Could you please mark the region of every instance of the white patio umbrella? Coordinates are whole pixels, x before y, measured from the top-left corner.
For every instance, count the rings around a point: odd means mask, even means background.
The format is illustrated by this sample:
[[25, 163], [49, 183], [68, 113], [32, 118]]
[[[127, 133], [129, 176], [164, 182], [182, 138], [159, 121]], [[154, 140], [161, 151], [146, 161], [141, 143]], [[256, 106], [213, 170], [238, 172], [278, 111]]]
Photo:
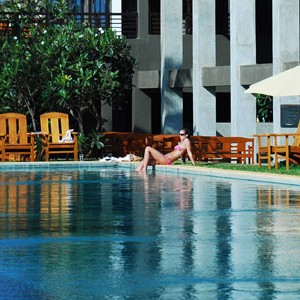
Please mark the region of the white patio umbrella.
[[275, 96], [279, 97], [284, 96], [300, 96], [300, 66], [295, 67], [279, 73], [256, 83], [251, 85], [244, 93], [253, 93], [262, 94], [270, 96]]

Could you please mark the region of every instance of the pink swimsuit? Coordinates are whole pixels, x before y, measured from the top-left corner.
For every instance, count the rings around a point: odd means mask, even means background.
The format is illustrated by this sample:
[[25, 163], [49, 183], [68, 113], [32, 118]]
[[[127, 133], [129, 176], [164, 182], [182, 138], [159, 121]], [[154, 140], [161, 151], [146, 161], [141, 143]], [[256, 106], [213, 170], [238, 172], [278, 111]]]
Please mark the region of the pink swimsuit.
[[180, 145], [176, 145], [174, 148], [174, 150], [182, 151], [181, 150], [183, 149]]
[[[183, 150], [183, 147], [179, 146], [181, 145], [176, 145], [174, 148], [174, 150], [176, 150], [180, 152]], [[170, 158], [166, 155], [165, 156], [167, 159], [167, 164], [170, 165], [172, 164], [172, 162]]]
[[164, 155], [167, 159], [167, 164], [170, 165], [172, 164], [172, 162], [170, 158], [166, 155]]

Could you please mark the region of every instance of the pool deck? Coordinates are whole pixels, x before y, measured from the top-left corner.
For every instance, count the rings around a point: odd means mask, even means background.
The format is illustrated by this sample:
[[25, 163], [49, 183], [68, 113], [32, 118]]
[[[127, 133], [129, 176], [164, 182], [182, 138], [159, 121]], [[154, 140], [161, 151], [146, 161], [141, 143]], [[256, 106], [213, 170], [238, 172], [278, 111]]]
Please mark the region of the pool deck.
[[[233, 170], [228, 170], [213, 168], [199, 167], [179, 165], [166, 166], [160, 165], [155, 166], [155, 170], [161, 172], [183, 174], [198, 175], [232, 179], [237, 179], [254, 181], [279, 184], [300, 185], [300, 176], [252, 172]], [[71, 168], [82, 169], [100, 167], [98, 166], [107, 167], [114, 167], [118, 166], [131, 169], [135, 169], [138, 163], [128, 162], [111, 162], [89, 161], [80, 161], [76, 162], [72, 161], [51, 161], [49, 162], [26, 162], [16, 163], [12, 162], [0, 163], [0, 171], [24, 171], [52, 168], [50, 169], [65, 167], [66, 169]], [[149, 167], [148, 172], [150, 173], [154, 167]]]

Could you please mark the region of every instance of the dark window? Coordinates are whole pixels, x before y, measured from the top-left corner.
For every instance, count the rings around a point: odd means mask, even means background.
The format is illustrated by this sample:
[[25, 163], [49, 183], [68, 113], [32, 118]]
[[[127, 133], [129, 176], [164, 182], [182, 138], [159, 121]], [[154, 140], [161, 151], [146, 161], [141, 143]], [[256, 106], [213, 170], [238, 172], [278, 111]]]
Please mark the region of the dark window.
[[159, 35], [160, 33], [160, 0], [149, 0], [149, 34], [154, 35]]
[[256, 57], [257, 63], [272, 63], [272, 0], [256, 0]]
[[123, 14], [125, 12], [136, 12], [137, 10], [137, 0], [122, 0], [122, 10]]
[[215, 5], [216, 13], [216, 34], [219, 35], [223, 35], [228, 38], [230, 37], [230, 17], [228, 0], [216, 0], [216, 7]]
[[183, 30], [184, 34], [192, 34], [192, 0], [183, 0]]
[[72, 10], [78, 12], [83, 12], [85, 11], [91, 13], [91, 12], [96, 13], [103, 13], [108, 12], [108, 1], [106, 0], [71, 0], [70, 2]]

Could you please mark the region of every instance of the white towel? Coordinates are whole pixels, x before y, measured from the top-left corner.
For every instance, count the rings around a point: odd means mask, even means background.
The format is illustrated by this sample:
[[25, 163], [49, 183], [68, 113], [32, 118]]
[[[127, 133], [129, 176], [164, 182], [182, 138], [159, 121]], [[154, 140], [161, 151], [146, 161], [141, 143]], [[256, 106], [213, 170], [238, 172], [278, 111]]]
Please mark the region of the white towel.
[[67, 142], [73, 142], [72, 135], [71, 137], [71, 132], [75, 130], [73, 129], [69, 129], [68, 131], [67, 129], [65, 136], [59, 141], [60, 143]]

